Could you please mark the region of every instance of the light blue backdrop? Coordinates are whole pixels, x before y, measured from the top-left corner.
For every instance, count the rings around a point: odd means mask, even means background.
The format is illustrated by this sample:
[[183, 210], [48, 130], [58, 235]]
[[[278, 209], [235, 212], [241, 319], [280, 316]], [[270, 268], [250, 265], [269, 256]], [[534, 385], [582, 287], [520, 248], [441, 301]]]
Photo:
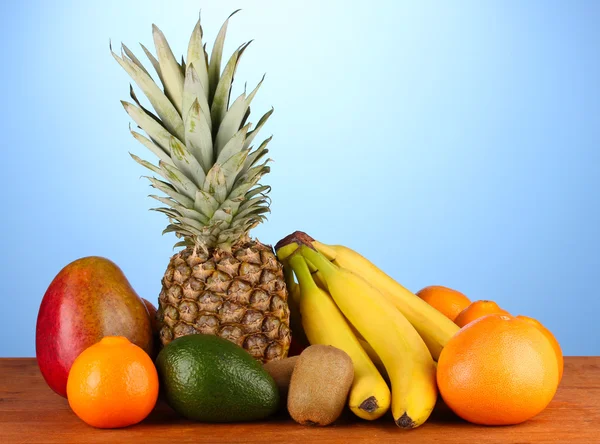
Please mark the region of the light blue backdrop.
[[271, 154], [275, 161], [267, 182], [273, 186], [271, 220], [253, 233], [269, 244], [299, 228], [326, 242], [347, 244], [363, 253], [412, 290], [438, 283], [461, 290], [473, 299], [494, 299], [509, 311], [537, 317], [556, 334], [567, 355], [600, 354], [599, 328], [600, 216], [598, 205], [600, 173], [600, 1], [401, 2], [395, 1], [174, 1], [139, 1], [55, 1], [3, 2], [0, 11], [2, 51], [0, 124], [2, 128], [3, 200], [0, 227], [4, 257], [0, 269], [3, 315], [0, 324], [1, 356], [33, 356], [37, 308], [49, 282], [66, 263], [85, 255], [104, 255], [120, 265], [140, 295], [155, 301], [175, 237], [160, 235], [166, 221], [162, 214], [146, 211], [156, 203], [145, 196], [152, 191], [140, 176], [147, 173], [130, 159], [128, 151], [151, 157], [128, 135], [128, 118], [118, 101], [128, 98], [129, 79], [109, 54], [109, 37], [117, 47], [122, 40], [138, 53], [137, 41], [152, 46], [151, 22], [159, 24], [178, 55], [183, 52], [201, 6], [205, 32], [211, 44], [222, 21], [238, 6], [244, 9], [231, 22], [226, 53], [248, 39], [256, 39], [244, 55], [237, 77], [239, 93], [245, 79], [252, 87], [266, 71], [267, 79], [253, 105], [255, 114], [274, 106], [276, 110], [263, 135], [275, 134]]

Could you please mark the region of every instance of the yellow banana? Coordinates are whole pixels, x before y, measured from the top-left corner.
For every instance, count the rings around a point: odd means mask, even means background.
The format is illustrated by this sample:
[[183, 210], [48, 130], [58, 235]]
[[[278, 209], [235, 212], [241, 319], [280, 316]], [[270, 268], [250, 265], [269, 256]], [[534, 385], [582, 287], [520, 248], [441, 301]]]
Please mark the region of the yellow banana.
[[[312, 275], [313, 279], [317, 286], [323, 290], [327, 291], [327, 287], [325, 283], [322, 278], [321, 274], [317, 271], [313, 272], [312, 271]], [[311, 269], [311, 265], [307, 263], [308, 267], [309, 265], [309, 270]]]
[[285, 262], [298, 248], [298, 243], [294, 242], [280, 246], [280, 245], [283, 240], [276, 245], [276, 253], [278, 258], [281, 262]]
[[292, 267], [300, 284], [300, 309], [304, 330], [311, 344], [331, 345], [344, 351], [351, 357], [354, 367], [354, 378], [348, 401], [350, 409], [361, 418], [369, 420], [374, 420], [385, 414], [389, 410], [391, 399], [390, 391], [386, 383], [359, 343], [343, 316], [329, 295], [315, 284], [303, 256], [296, 254], [289, 258], [289, 263]]
[[290, 311], [290, 325], [293, 338], [296, 343], [303, 347], [309, 346], [309, 342], [303, 329], [300, 308], [299, 309], [300, 297], [300, 288], [299, 284], [295, 282], [293, 271], [289, 265], [290, 264], [284, 264], [284, 275], [289, 295], [288, 300], [288, 304]]
[[369, 343], [364, 340], [364, 338], [358, 337], [358, 341], [380, 373], [385, 380], [389, 382], [389, 376], [387, 375], [387, 371], [383, 362]]
[[[382, 360], [377, 354], [373, 348], [362, 336], [351, 323], [347, 323], [358, 340], [361, 346], [367, 354], [380, 373], [387, 382], [389, 382], [389, 377], [386, 370]], [[316, 275], [313, 273], [313, 277]], [[326, 288], [325, 286], [325, 291], [327, 291]]]
[[300, 299], [300, 289], [298, 283], [295, 282], [294, 277], [293, 270], [288, 265], [284, 265], [284, 275], [288, 292], [291, 299], [288, 301], [290, 305], [293, 304], [298, 304]]
[[318, 268], [334, 301], [345, 316], [373, 348], [384, 364], [391, 382], [392, 390], [392, 414], [397, 425], [405, 429], [417, 427], [426, 421], [434, 407], [437, 399], [436, 370], [431, 354], [420, 336], [410, 323], [395, 306], [376, 289], [356, 274], [332, 264], [326, 257], [306, 245], [302, 245], [299, 252]]
[[377, 267], [367, 259], [349, 248], [338, 245], [326, 245], [314, 239], [312, 246], [335, 264], [361, 277], [377, 289], [391, 302], [395, 305], [415, 328], [423, 339], [434, 359], [437, 360], [441, 351], [451, 337], [458, 332], [459, 327], [447, 317], [401, 285]]
[[[276, 253], [278, 258], [281, 262], [285, 263], [290, 256], [299, 248], [298, 242], [292, 242], [279, 246], [285, 239], [290, 239], [290, 235], [279, 242], [276, 246]], [[315, 282], [321, 289], [326, 290], [326, 287], [319, 274], [316, 268], [310, 261], [306, 260], [307, 264]]]

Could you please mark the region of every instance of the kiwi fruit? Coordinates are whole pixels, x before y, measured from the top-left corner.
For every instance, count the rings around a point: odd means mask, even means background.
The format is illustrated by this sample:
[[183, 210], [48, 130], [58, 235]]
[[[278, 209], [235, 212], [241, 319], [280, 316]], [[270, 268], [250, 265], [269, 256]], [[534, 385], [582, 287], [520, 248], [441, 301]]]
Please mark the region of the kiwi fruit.
[[297, 361], [292, 373], [289, 389], [287, 404], [288, 410], [292, 418], [297, 422], [304, 425], [312, 425], [325, 426], [334, 422], [343, 411], [354, 376], [354, 370], [351, 358], [343, 351], [332, 346], [320, 345], [312, 345], [304, 350]]
[[273, 378], [278, 388], [280, 395], [280, 397], [284, 402], [287, 398], [292, 373], [299, 356], [295, 356], [275, 361], [264, 364], [264, 368]]

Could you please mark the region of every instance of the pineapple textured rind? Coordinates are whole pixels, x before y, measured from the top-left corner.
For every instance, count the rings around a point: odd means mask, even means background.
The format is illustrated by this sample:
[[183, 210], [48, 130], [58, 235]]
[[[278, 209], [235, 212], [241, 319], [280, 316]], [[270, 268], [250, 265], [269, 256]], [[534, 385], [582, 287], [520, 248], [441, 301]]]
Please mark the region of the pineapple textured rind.
[[162, 282], [163, 286], [159, 299], [158, 321], [161, 326], [160, 333], [161, 342], [165, 345], [179, 337], [196, 333], [217, 335], [227, 339], [244, 348], [257, 359], [266, 362], [286, 357], [291, 339], [289, 324], [288, 292], [286, 288], [282, 266], [278, 261], [271, 248], [248, 238], [233, 245], [231, 251], [216, 250], [210, 253], [197, 249], [188, 248], [172, 257]]

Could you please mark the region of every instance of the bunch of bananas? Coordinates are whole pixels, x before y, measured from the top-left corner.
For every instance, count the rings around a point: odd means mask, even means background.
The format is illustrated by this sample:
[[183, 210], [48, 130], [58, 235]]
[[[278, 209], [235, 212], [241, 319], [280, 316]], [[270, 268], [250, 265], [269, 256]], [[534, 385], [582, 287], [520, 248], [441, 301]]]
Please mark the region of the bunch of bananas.
[[295, 339], [313, 344], [331, 345], [345, 351], [353, 360], [355, 377], [349, 396], [349, 408], [360, 418], [374, 420], [384, 415], [391, 407], [394, 420], [399, 427], [406, 429], [418, 427], [427, 420], [437, 401], [436, 369], [435, 362], [444, 346], [459, 329], [452, 321], [398, 283], [361, 255], [346, 247], [322, 244], [302, 232], [295, 232], [280, 241], [276, 246], [278, 258], [283, 262], [289, 291], [293, 331]]

